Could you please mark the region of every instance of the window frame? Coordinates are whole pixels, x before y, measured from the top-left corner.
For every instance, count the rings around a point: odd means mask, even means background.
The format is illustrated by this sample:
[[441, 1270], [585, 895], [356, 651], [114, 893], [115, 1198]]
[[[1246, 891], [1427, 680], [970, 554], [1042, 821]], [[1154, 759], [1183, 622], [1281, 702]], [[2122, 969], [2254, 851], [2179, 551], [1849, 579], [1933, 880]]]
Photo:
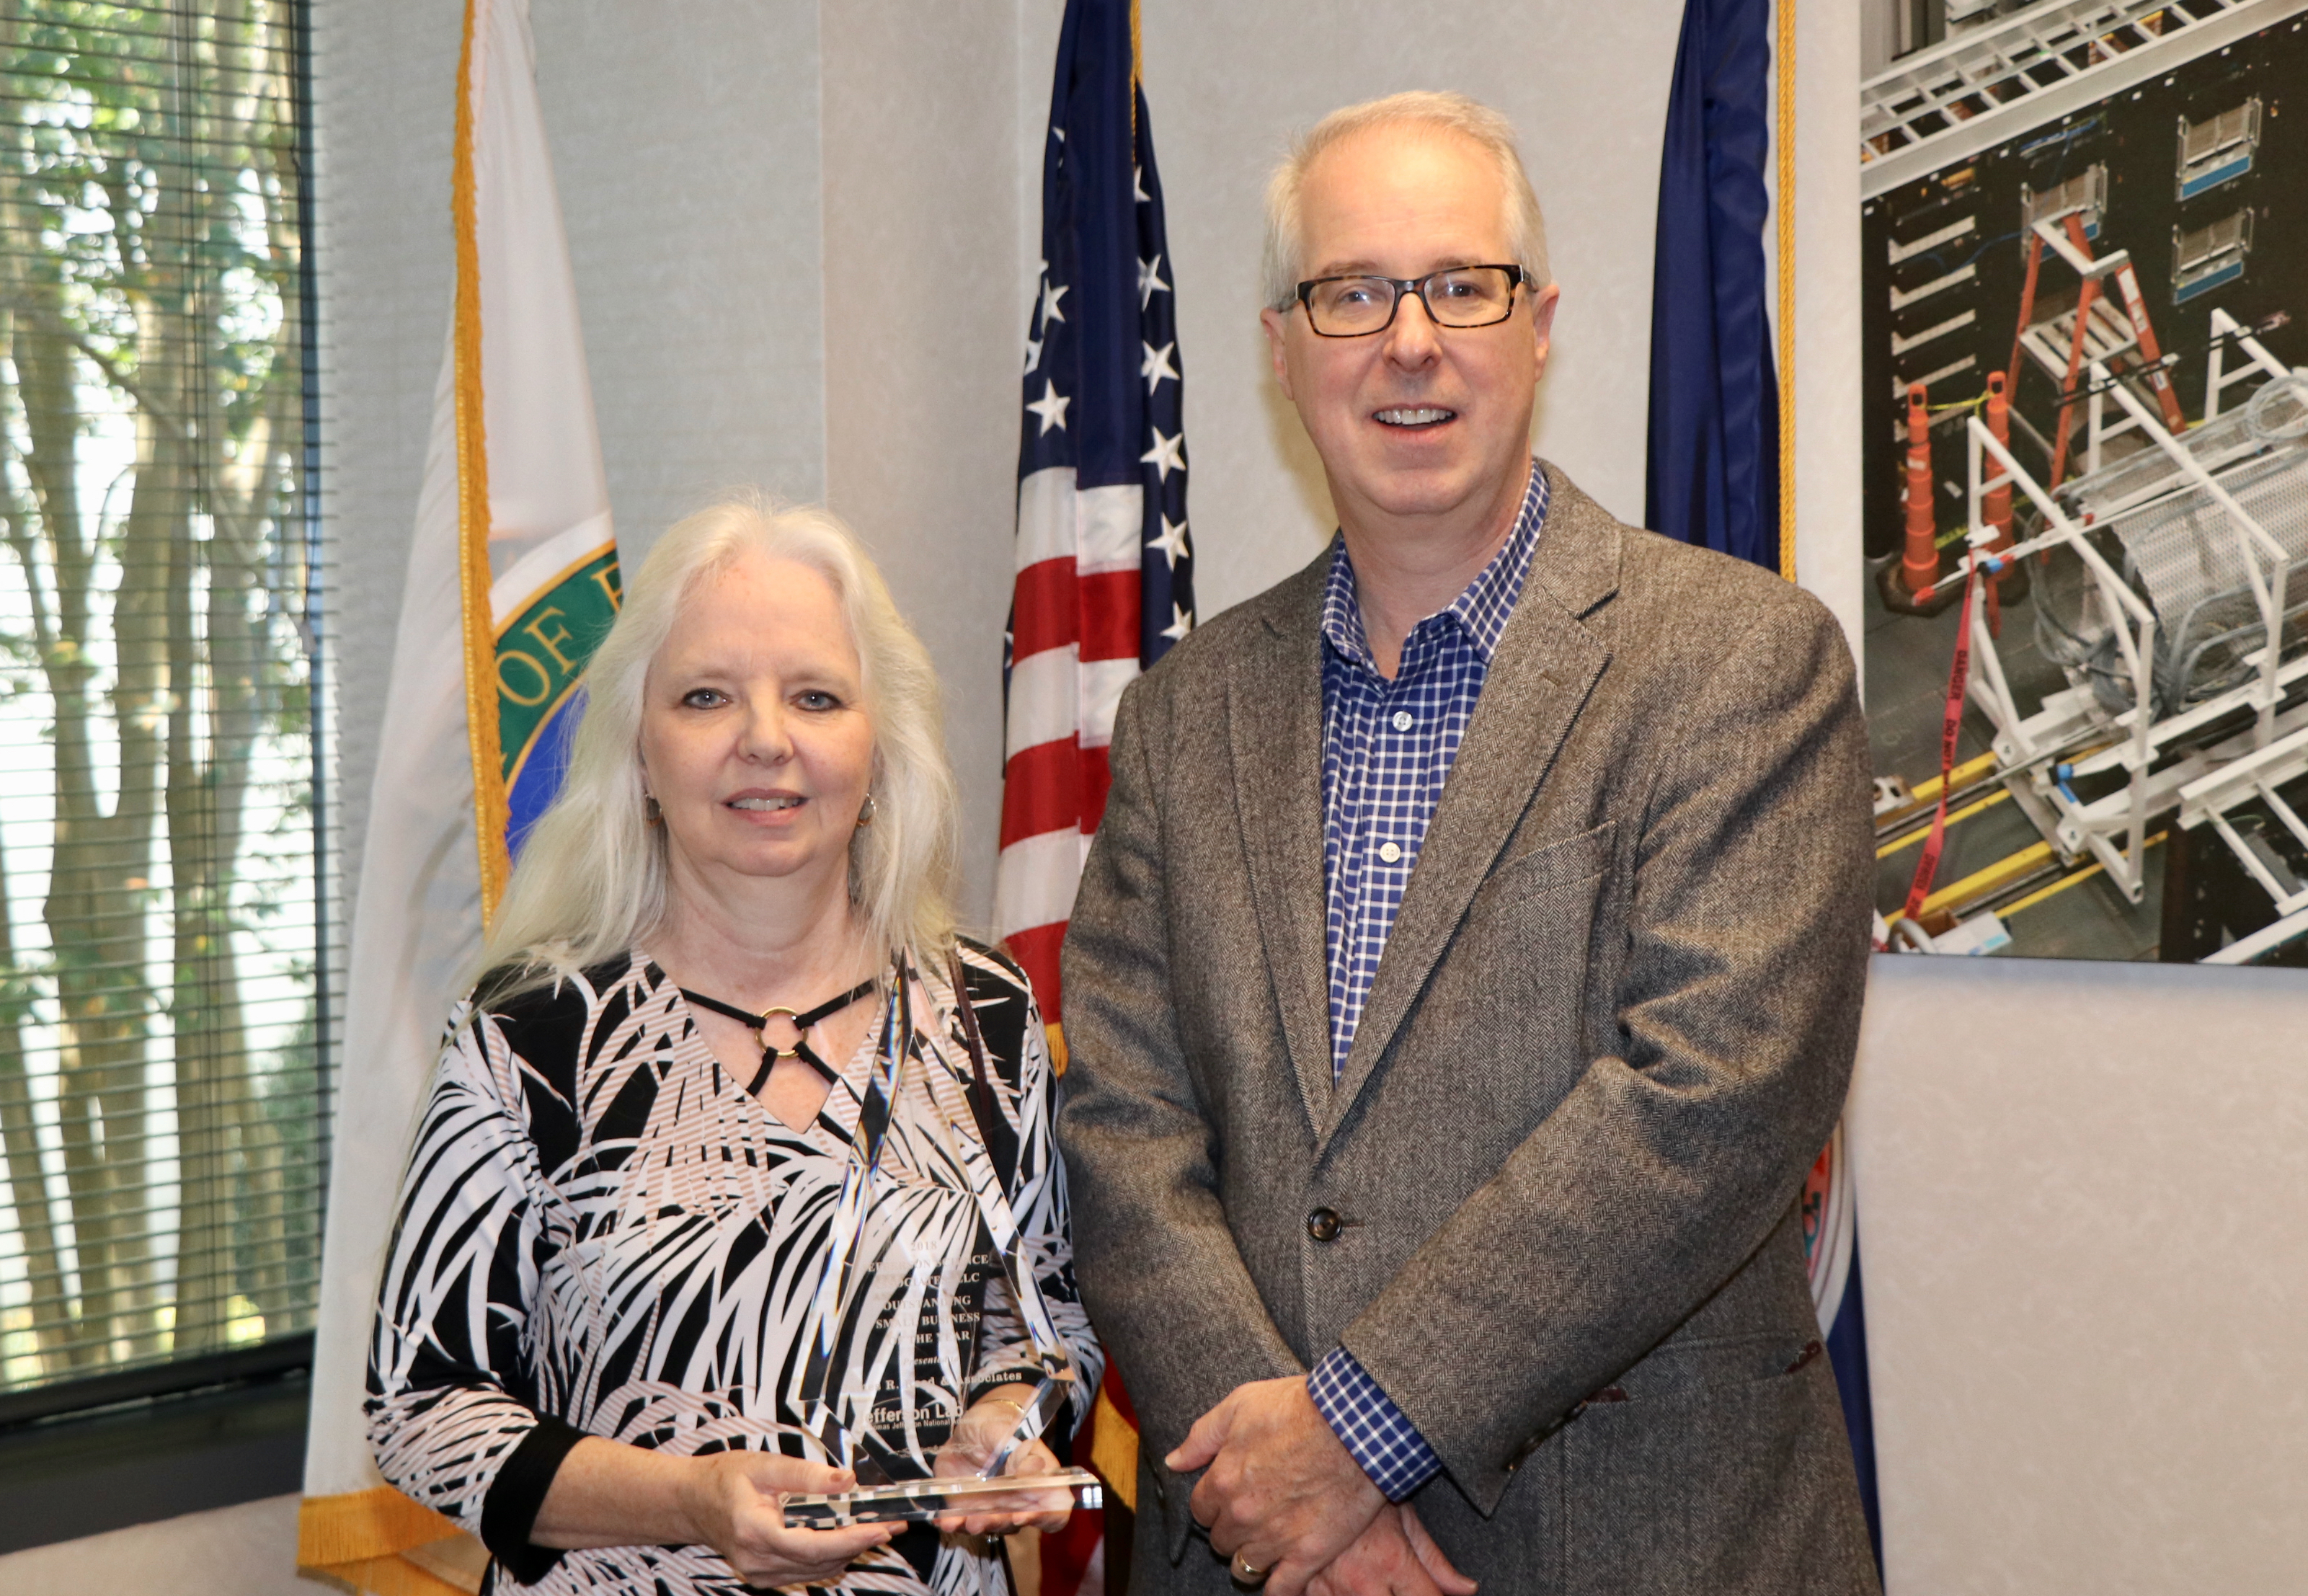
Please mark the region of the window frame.
[[[298, 1491], [302, 1485], [308, 1412], [312, 1332], [199, 1362], [244, 1359], [247, 1366], [236, 1372], [211, 1367], [202, 1385], [153, 1393], [112, 1406], [30, 1419], [0, 1429], [0, 1558], [17, 1551]], [[152, 1371], [130, 1369], [118, 1378]]]

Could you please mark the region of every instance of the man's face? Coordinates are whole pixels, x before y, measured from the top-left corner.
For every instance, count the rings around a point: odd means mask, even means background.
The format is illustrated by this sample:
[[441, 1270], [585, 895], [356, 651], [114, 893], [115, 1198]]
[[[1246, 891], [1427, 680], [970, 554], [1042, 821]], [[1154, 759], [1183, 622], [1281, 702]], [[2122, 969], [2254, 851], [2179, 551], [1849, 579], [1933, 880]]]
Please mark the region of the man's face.
[[[1322, 461], [1341, 522], [1372, 530], [1392, 517], [1430, 517], [1480, 522], [1503, 514], [1524, 487], [1535, 385], [1545, 366], [1556, 289], [1520, 289], [1509, 319], [1480, 329], [1437, 328], [1416, 296], [1405, 296], [1387, 330], [1358, 338], [1327, 338], [1313, 333], [1303, 306], [1262, 313], [1278, 379], [1296, 407]], [[1363, 133], [1325, 151], [1306, 172], [1301, 193], [1301, 273], [1306, 278], [1354, 272], [1412, 280], [1450, 266], [1513, 262], [1505, 195], [1496, 166], [1477, 144], [1449, 131], [1396, 125]]]

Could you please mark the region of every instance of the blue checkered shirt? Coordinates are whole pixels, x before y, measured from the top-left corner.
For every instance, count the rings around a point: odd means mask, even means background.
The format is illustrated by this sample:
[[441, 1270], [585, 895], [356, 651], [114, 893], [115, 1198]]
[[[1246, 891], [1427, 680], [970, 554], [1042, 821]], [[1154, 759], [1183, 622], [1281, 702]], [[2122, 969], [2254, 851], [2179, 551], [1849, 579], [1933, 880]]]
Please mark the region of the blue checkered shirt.
[[[1486, 678], [1488, 663], [1522, 591], [1548, 506], [1546, 476], [1535, 461], [1522, 505], [1506, 544], [1455, 601], [1410, 629], [1392, 682], [1378, 674], [1365, 634], [1352, 565], [1342, 538], [1335, 543], [1322, 609], [1324, 864], [1334, 1083], [1343, 1070], [1377, 967], [1436, 806]], [[1341, 1346], [1321, 1359], [1308, 1380], [1313, 1401], [1356, 1460], [1391, 1500], [1401, 1500], [1441, 1469], [1440, 1459], [1365, 1369]]]

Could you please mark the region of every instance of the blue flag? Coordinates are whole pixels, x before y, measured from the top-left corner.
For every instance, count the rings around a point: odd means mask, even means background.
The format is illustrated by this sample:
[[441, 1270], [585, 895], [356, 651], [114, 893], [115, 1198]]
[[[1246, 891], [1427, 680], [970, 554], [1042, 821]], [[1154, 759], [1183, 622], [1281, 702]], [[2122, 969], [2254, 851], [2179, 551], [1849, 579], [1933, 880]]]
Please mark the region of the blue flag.
[[[1764, 166], [1770, 154], [1771, 0], [1686, 0], [1666, 116], [1656, 237], [1645, 521], [1654, 531], [1779, 571], [1778, 393], [1767, 302], [1762, 229], [1771, 211]], [[1841, 1399], [1870, 1537], [1881, 1572], [1882, 1547], [1855, 1195], [1840, 1126], [1806, 1182], [1802, 1214], [1815, 1307]]]
[[1852, 1446], [1862, 1504], [1881, 1579], [1882, 1565], [1881, 1525], [1860, 1258], [1855, 1215], [1848, 1276], [1829, 1329], [1826, 1346], [1837, 1379]]
[[1778, 570], [1778, 393], [1766, 299], [1761, 229], [1770, 209], [1763, 168], [1770, 152], [1770, 0], [1686, 0], [1667, 111], [1655, 249], [1645, 524], [1664, 534]]
[[1882, 1567], [1880, 1518], [1854, 1181], [1843, 1128], [1840, 1123], [1807, 1176], [1800, 1198], [1800, 1219], [1813, 1306], [1837, 1383], [1853, 1454], [1861, 1501], [1880, 1574]]

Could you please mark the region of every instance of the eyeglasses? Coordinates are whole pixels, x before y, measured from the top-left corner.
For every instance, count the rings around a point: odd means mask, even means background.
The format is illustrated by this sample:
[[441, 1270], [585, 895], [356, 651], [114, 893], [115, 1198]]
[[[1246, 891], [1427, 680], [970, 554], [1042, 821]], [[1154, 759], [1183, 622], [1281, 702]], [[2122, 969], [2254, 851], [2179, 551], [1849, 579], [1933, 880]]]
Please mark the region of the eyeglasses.
[[1497, 324], [1511, 315], [1515, 289], [1529, 279], [1524, 268], [1512, 264], [1483, 264], [1445, 269], [1413, 280], [1371, 275], [1348, 275], [1317, 278], [1298, 283], [1296, 296], [1307, 310], [1311, 329], [1320, 336], [1337, 338], [1366, 336], [1390, 327], [1405, 293], [1417, 293], [1434, 324], [1460, 330]]

